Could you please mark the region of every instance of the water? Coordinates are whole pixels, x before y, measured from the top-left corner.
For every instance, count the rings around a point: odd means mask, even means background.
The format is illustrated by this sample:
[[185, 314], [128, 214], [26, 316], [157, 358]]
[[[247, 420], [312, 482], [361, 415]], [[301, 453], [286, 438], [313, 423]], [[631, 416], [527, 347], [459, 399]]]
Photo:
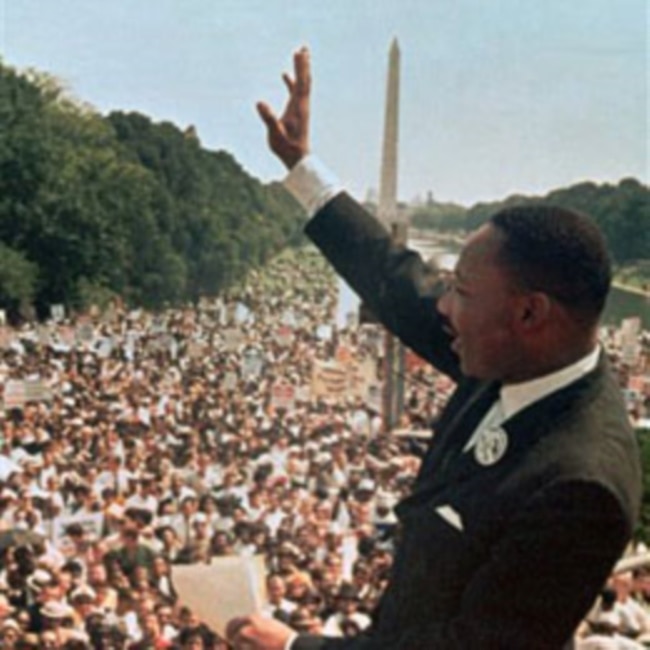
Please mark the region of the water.
[[620, 325], [621, 319], [639, 315], [641, 319], [643, 329], [650, 330], [650, 297], [637, 294], [614, 287], [611, 292], [607, 303], [603, 320], [605, 324], [612, 325]]

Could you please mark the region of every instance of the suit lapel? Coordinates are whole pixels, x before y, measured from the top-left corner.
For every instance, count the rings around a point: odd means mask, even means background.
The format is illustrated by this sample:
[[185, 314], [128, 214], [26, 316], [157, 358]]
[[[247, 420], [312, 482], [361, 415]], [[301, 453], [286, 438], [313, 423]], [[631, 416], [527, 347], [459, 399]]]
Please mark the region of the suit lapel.
[[454, 458], [460, 454], [463, 447], [497, 397], [500, 385], [495, 382], [473, 382], [465, 386], [460, 387], [442, 416], [429, 449], [423, 460], [414, 491], [421, 489], [429, 489], [436, 485], [445, 483], [448, 479], [448, 469], [453, 463]]
[[557, 431], [562, 427], [562, 423], [569, 414], [575, 413], [577, 401], [590, 400], [595, 393], [595, 389], [603, 375], [603, 370], [602, 366], [564, 388], [552, 393], [524, 409], [502, 424], [501, 428], [507, 437], [507, 449], [503, 457], [493, 465], [482, 466], [477, 461], [473, 450], [457, 455], [449, 468], [447, 479], [451, 481], [459, 481], [476, 472], [489, 470], [492, 466], [496, 467], [504, 463], [509, 463], [532, 448], [549, 433]]

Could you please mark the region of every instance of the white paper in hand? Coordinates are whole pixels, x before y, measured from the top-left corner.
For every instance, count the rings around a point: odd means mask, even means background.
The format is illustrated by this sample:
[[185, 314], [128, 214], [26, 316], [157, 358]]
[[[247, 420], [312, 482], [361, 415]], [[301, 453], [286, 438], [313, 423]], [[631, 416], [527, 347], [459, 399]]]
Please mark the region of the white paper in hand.
[[259, 611], [266, 601], [264, 560], [262, 556], [246, 557], [233, 556], [213, 558], [210, 564], [172, 565], [172, 578], [179, 596], [179, 604], [187, 607], [205, 623], [220, 635], [225, 637], [225, 627], [232, 617], [249, 615]]

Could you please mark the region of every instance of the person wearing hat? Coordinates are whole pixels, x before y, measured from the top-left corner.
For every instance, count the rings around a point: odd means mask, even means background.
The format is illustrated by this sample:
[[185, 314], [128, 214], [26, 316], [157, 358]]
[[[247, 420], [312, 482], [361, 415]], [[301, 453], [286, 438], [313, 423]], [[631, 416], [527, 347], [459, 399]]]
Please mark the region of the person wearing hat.
[[73, 590], [70, 595], [69, 599], [72, 606], [72, 612], [73, 628], [79, 630], [85, 630], [86, 619], [97, 610], [97, 594], [90, 586], [83, 584]]
[[526, 650], [569, 647], [577, 628], [631, 538], [638, 518], [642, 493], [642, 475], [638, 448], [617, 380], [598, 341], [599, 322], [611, 284], [611, 265], [604, 236], [589, 217], [555, 205], [520, 205], [501, 210], [467, 238], [451, 278], [444, 278], [415, 252], [394, 240], [387, 228], [350, 197], [310, 153], [309, 134], [311, 74], [309, 52], [304, 47], [294, 55], [295, 78], [284, 75], [290, 98], [280, 118], [264, 103], [258, 105], [271, 148], [290, 171], [286, 183], [311, 214], [305, 232], [380, 321], [407, 346], [458, 385], [438, 421], [411, 494], [395, 508], [401, 526], [392, 575], [372, 626], [356, 637], [342, 640], [303, 634], [294, 638], [279, 622], [252, 616], [232, 620], [229, 639], [236, 648], [310, 650], [385, 648], [404, 650], [415, 648], [504, 648]]
[[292, 611], [289, 617], [288, 625], [298, 633], [315, 634], [320, 634], [322, 631], [322, 621], [317, 617], [313, 616], [308, 608], [304, 607], [298, 607]]
[[19, 640], [23, 633], [22, 629], [16, 620], [11, 618], [7, 618], [0, 623], [0, 647], [4, 650], [13, 650], [17, 641]]
[[[63, 602], [56, 600], [49, 600], [44, 602], [40, 611], [42, 619], [42, 626], [40, 630], [33, 630], [41, 633], [41, 641], [44, 634], [52, 638], [59, 645], [67, 638], [70, 627], [73, 623], [74, 617], [74, 612], [72, 608]], [[48, 647], [58, 647], [55, 645]]]
[[345, 636], [344, 631], [344, 623], [351, 620], [362, 631], [369, 627], [371, 620], [369, 616], [359, 611], [360, 601], [357, 589], [351, 583], [345, 582], [340, 585], [335, 595], [334, 604], [335, 611], [325, 621], [322, 632], [325, 636], [340, 637]]
[[56, 597], [56, 582], [53, 574], [49, 571], [42, 568], [37, 568], [26, 578], [28, 608], [32, 622], [32, 627], [40, 618], [40, 608], [43, 602], [52, 597]]

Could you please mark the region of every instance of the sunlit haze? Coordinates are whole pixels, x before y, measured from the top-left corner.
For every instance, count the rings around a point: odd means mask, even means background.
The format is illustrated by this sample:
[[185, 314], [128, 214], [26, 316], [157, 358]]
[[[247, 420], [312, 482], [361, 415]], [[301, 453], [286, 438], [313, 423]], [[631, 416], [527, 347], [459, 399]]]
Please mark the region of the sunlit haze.
[[395, 36], [401, 47], [401, 87], [399, 197], [408, 202], [431, 191], [437, 200], [464, 203], [504, 198], [511, 193], [539, 194], [583, 180], [615, 182], [630, 175], [648, 183], [648, 65], [646, 0], [326, 0], [175, 0], [90, 2], [86, 0], [0, 0], [0, 45], [5, 65], [36, 68], [58, 77], [73, 95], [103, 112], [132, 109], [183, 128], [194, 124], [204, 147], [230, 151], [249, 173], [265, 181], [282, 178], [283, 169], [267, 150], [263, 130], [253, 106], [261, 98], [280, 109], [285, 96], [280, 73], [290, 69], [292, 51], [304, 44], [311, 47], [314, 77], [312, 147], [359, 199], [378, 185], [388, 49]]

